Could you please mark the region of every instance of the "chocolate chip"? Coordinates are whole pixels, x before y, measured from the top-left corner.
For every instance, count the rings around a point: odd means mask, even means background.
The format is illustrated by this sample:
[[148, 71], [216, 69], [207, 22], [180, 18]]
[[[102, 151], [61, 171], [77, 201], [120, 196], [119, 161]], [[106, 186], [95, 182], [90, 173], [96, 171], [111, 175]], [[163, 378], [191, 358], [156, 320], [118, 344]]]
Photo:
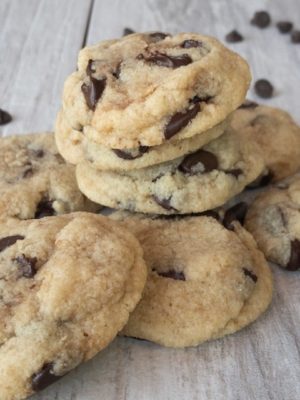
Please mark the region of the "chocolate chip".
[[258, 278], [257, 277], [254, 273], [246, 268], [243, 268], [243, 270], [244, 274], [252, 279], [254, 283], [256, 283]]
[[236, 178], [237, 178], [241, 175], [243, 174], [243, 170], [239, 168], [235, 168], [237, 169], [234, 169], [223, 171], [227, 173], [225, 174], [230, 174], [234, 176]]
[[238, 221], [243, 225], [246, 214], [248, 208], [247, 203], [243, 202], [241, 202], [237, 204], [226, 210], [223, 220], [223, 224], [227, 229], [232, 230], [233, 230], [232, 222], [234, 221]]
[[172, 196], [171, 196], [167, 199], [160, 199], [158, 196], [154, 195], [153, 194], [153, 198], [157, 204], [161, 206], [163, 208], [169, 211], [179, 211], [170, 205], [172, 204], [170, 204]]
[[250, 100], [246, 100], [239, 108], [240, 109], [245, 109], [252, 108], [250, 109], [258, 107], [258, 103], [255, 102]]
[[246, 188], [250, 190], [256, 189], [259, 188], [266, 186], [272, 181], [274, 177], [274, 173], [270, 170], [261, 175], [248, 185], [247, 186]]
[[176, 113], [171, 117], [169, 121], [165, 127], [164, 133], [165, 139], [169, 139], [179, 132], [181, 129], [188, 125], [188, 124], [192, 119], [196, 117], [196, 116], [200, 110], [200, 106], [198, 102], [190, 108], [185, 111]]
[[300, 241], [297, 239], [295, 239], [291, 241], [290, 246], [291, 244], [291, 249], [290, 258], [286, 266], [286, 269], [290, 271], [295, 271], [299, 269], [300, 269]]
[[169, 36], [171, 35], [161, 32], [154, 32], [150, 34], [149, 33], [149, 37], [156, 42], [160, 41], [164, 39]]
[[181, 45], [182, 48], [193, 48], [202, 47], [203, 45], [204, 44], [200, 41], [195, 40], [191, 39], [189, 39], [184, 41], [183, 41]]
[[157, 52], [156, 53], [146, 57], [141, 54], [136, 58], [140, 59], [144, 59], [146, 62], [157, 65], [161, 67], [173, 68], [174, 69], [187, 65], [193, 62], [193, 61], [189, 55], [185, 54], [184, 54], [177, 56], [169, 56], [165, 54]]
[[268, 98], [272, 97], [274, 89], [272, 85], [268, 80], [264, 79], [259, 79], [261, 80], [257, 80], [254, 87], [257, 95], [263, 98]]
[[234, 30], [230, 32], [225, 36], [226, 41], [230, 43], [235, 43], [240, 42], [244, 40], [244, 37], [236, 30]]
[[174, 270], [170, 270], [166, 272], [158, 272], [158, 271], [154, 269], [158, 275], [163, 277], [172, 279], [176, 280], [180, 280], [185, 281], [185, 276], [183, 272], [178, 272]]
[[38, 219], [49, 216], [53, 216], [54, 214], [54, 210], [52, 206], [53, 205], [53, 201], [52, 200], [42, 199], [38, 204], [34, 218]]
[[271, 19], [269, 13], [265, 11], [259, 11], [255, 13], [251, 21], [251, 24], [258, 27], [262, 29], [267, 27], [270, 25], [271, 21]]
[[21, 255], [12, 260], [15, 261], [18, 265], [19, 269], [22, 274], [23, 277], [27, 278], [31, 278], [35, 275], [37, 271], [36, 267], [37, 259], [36, 257], [30, 258], [32, 257], [27, 257], [23, 254]]
[[86, 73], [89, 77], [90, 76], [94, 73], [96, 72], [94, 61], [95, 60], [90, 59], [88, 62], [86, 69]]
[[0, 125], [3, 125], [8, 123], [12, 121], [12, 117], [8, 112], [1, 109], [0, 110]]
[[90, 81], [88, 84], [84, 83], [82, 84], [81, 89], [84, 95], [86, 102], [87, 106], [92, 110], [95, 110], [98, 101], [102, 95], [103, 92], [106, 86], [106, 78], [101, 79], [97, 79], [92, 77], [90, 77]]
[[280, 33], [284, 33], [282, 34], [288, 33], [292, 30], [293, 26], [293, 24], [291, 22], [287, 21], [278, 21], [276, 25]]
[[11, 235], [13, 236], [8, 236], [1, 239], [0, 240], [0, 252], [4, 251], [7, 248], [11, 246], [17, 242], [19, 240], [24, 240], [25, 238], [24, 236], [20, 235]]
[[218, 160], [216, 156], [212, 153], [201, 149], [197, 151], [186, 156], [183, 160], [178, 167], [178, 170], [185, 174], [193, 175], [199, 173], [197, 172], [203, 173], [207, 173], [213, 170], [218, 168]]
[[142, 157], [145, 153], [149, 151], [149, 147], [147, 146], [139, 146], [138, 148], [133, 151], [135, 152], [129, 151], [131, 150], [112, 149], [115, 154], [120, 158], [127, 160], [133, 160]]
[[125, 27], [123, 31], [123, 36], [125, 36], [135, 33], [135, 31], [130, 28]]
[[61, 378], [61, 376], [58, 376], [53, 373], [53, 363], [48, 363], [43, 366], [41, 370], [34, 374], [33, 374], [31, 378], [32, 386], [33, 391], [37, 392], [42, 390], [44, 389]]
[[291, 34], [291, 42], [295, 44], [299, 44], [300, 42], [300, 30], [294, 30]]

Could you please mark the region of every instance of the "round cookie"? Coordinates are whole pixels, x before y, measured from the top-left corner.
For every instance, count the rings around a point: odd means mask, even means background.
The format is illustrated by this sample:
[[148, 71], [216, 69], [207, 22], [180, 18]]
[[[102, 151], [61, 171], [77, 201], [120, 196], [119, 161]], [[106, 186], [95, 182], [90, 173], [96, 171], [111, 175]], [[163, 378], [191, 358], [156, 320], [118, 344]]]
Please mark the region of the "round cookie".
[[149, 213], [163, 214], [200, 212], [220, 206], [233, 196], [242, 191], [244, 187], [258, 176], [263, 169], [263, 163], [255, 143], [246, 140], [241, 140], [234, 131], [228, 130], [221, 136], [195, 152], [175, 160], [139, 170], [120, 173], [96, 170], [92, 165], [87, 162], [78, 164], [76, 171], [77, 181], [81, 191], [92, 200], [109, 207]]
[[176, 217], [155, 218], [118, 212], [110, 217], [122, 221], [122, 225], [129, 229], [139, 240], [143, 248], [145, 260], [148, 266], [148, 278], [142, 299], [130, 317], [128, 322], [121, 334], [128, 336], [149, 340], [165, 346], [176, 347], [195, 346], [207, 340], [222, 336], [240, 329], [254, 320], [265, 310], [271, 301], [272, 291], [272, 279], [270, 270], [263, 256], [258, 249], [252, 237], [237, 222], [233, 223], [232, 230], [228, 230], [214, 218], [205, 216], [180, 218]]
[[58, 114], [56, 124], [55, 133], [57, 146], [62, 156], [68, 161], [74, 164], [77, 164], [82, 161], [87, 160], [91, 162], [96, 169], [123, 171], [143, 168], [170, 160], [192, 152], [218, 137], [224, 132], [228, 124], [228, 121], [224, 121], [207, 131], [189, 138], [178, 141], [173, 139], [158, 146], [143, 146], [133, 149], [111, 149], [86, 138], [82, 132], [71, 128], [66, 119], [62, 110]]
[[270, 182], [280, 180], [295, 173], [300, 167], [300, 128], [288, 113], [280, 109], [257, 104], [248, 100], [247, 102], [232, 114], [231, 126], [235, 129], [240, 136], [245, 136], [256, 142], [261, 149], [266, 167], [264, 174], [259, 181], [256, 182], [256, 186], [260, 186]]
[[300, 206], [300, 175], [298, 174], [285, 183], [277, 184], [277, 186], [273, 187], [259, 195], [251, 205], [246, 216], [245, 227], [251, 232], [267, 259], [287, 269], [292, 271], [300, 269], [300, 216], [299, 212]]
[[0, 400], [22, 399], [42, 389], [57, 380], [81, 363], [91, 358], [110, 343], [127, 322], [129, 315], [140, 299], [146, 281], [147, 269], [142, 256], [142, 249], [137, 240], [127, 230], [105, 217], [89, 213], [76, 213], [67, 215], [27, 221], [9, 220], [0, 225], [0, 361]]
[[94, 204], [83, 195], [79, 190], [76, 182], [74, 166], [66, 164], [58, 152], [56, 147], [53, 133], [40, 133], [0, 138], [0, 218], [14, 217], [21, 219], [40, 218], [44, 216], [55, 215], [84, 210], [91, 211], [99, 210], [99, 205]]
[[77, 130], [82, 130], [87, 138], [110, 148], [121, 149], [130, 149], [142, 146], [154, 146], [162, 144], [176, 135], [178, 141], [206, 131], [222, 121], [243, 102], [250, 82], [250, 74], [248, 65], [240, 56], [226, 48], [214, 38], [193, 33], [183, 33], [173, 36], [155, 32], [151, 33], [129, 35], [117, 40], [104, 41], [81, 50], [78, 59], [78, 71], [74, 72], [65, 82], [63, 94], [63, 108], [70, 125]]

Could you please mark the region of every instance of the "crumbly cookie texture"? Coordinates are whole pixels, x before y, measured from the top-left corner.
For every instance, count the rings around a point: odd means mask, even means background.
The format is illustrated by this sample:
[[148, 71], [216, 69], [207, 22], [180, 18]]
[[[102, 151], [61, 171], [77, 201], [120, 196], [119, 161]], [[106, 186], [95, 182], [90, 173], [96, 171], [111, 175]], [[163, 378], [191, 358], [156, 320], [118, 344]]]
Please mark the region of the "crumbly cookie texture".
[[258, 144], [262, 151], [266, 167], [264, 174], [264, 181], [268, 176], [268, 181], [277, 181], [294, 174], [300, 167], [300, 128], [289, 114], [283, 110], [257, 104], [248, 100], [247, 102], [232, 114], [231, 125], [241, 137], [245, 136], [253, 140]]
[[269, 305], [272, 295], [272, 279], [270, 270], [262, 254], [258, 249], [252, 237], [237, 222], [233, 222], [232, 230], [228, 230], [214, 218], [205, 216], [192, 217], [174, 216], [148, 218], [144, 215], [117, 212], [110, 217], [118, 220], [136, 236], [143, 247], [145, 260], [149, 271], [148, 278], [142, 299], [130, 317], [128, 322], [121, 334], [128, 336], [145, 339], [167, 346], [176, 347], [195, 346], [207, 340], [233, 333], [256, 319]]
[[76, 174], [79, 187], [82, 192], [93, 201], [110, 207], [142, 212], [163, 214], [201, 212], [221, 205], [238, 193], [250, 182], [254, 180], [263, 170], [263, 162], [256, 145], [248, 140], [240, 140], [239, 136], [232, 130], [228, 130], [221, 136], [195, 152], [175, 160], [139, 170], [120, 173], [96, 170], [87, 162], [77, 165]]
[[99, 205], [94, 204], [83, 195], [79, 190], [76, 182], [74, 166], [66, 164], [62, 157], [60, 156], [56, 147], [53, 133], [40, 133], [0, 138], [0, 218], [14, 217], [21, 219], [40, 218], [46, 216], [69, 213], [75, 211], [95, 211], [100, 209]]
[[8, 220], [0, 225], [0, 400], [21, 400], [53, 383], [79, 364], [89, 359], [109, 344], [126, 323], [130, 313], [139, 301], [146, 281], [147, 269], [142, 256], [142, 248], [132, 234], [116, 223], [105, 217], [89, 213], [75, 213], [67, 215], [27, 221]]
[[62, 109], [57, 117], [55, 132], [57, 146], [62, 156], [68, 161], [74, 164], [87, 160], [91, 162], [96, 169], [105, 170], [123, 171], [143, 168], [160, 163], [171, 160], [194, 151], [220, 136], [225, 130], [228, 124], [227, 120], [224, 121], [207, 131], [189, 138], [178, 141], [176, 137], [158, 146], [141, 146], [131, 149], [112, 149], [102, 145], [92, 140], [88, 140], [84, 134], [76, 129], [72, 129], [65, 117]]
[[259, 195], [250, 207], [246, 217], [245, 228], [251, 232], [267, 259], [291, 271], [300, 269], [300, 216], [299, 212], [300, 206], [300, 175], [298, 174], [284, 183], [280, 183]]
[[63, 93], [63, 109], [72, 128], [83, 131], [87, 138], [105, 146], [118, 149], [129, 149], [141, 146], [154, 146], [162, 144], [176, 135], [177, 139], [184, 139], [206, 131], [222, 121], [243, 102], [250, 82], [250, 74], [248, 65], [240, 56], [226, 48], [214, 38], [193, 33], [184, 33], [173, 36], [165, 34], [152, 32], [143, 34], [132, 34], [117, 40], [105, 41], [90, 47], [86, 47], [79, 53], [78, 70], [66, 80]]

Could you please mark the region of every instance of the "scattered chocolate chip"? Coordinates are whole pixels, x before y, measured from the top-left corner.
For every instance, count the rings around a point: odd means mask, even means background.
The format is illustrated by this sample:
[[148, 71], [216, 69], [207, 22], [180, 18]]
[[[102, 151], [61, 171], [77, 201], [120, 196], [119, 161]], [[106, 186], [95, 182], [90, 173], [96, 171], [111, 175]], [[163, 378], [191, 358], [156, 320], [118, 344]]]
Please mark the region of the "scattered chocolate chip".
[[139, 146], [138, 148], [133, 151], [127, 150], [116, 149], [112, 149], [115, 154], [120, 158], [127, 160], [133, 160], [141, 157], [150, 150], [148, 146]]
[[53, 201], [52, 200], [42, 199], [38, 204], [34, 218], [38, 219], [49, 216], [53, 216], [54, 214], [54, 210], [52, 206], [53, 205]]
[[157, 204], [161, 206], [163, 208], [169, 211], [179, 211], [170, 205], [171, 201], [172, 196], [171, 196], [167, 199], [160, 199], [158, 196], [154, 195], [153, 194], [153, 198]]
[[165, 139], [169, 139], [175, 135], [176, 134], [189, 123], [192, 119], [196, 117], [196, 116], [200, 110], [200, 106], [198, 102], [195, 105], [185, 111], [176, 113], [171, 117], [165, 128], [164, 133]]
[[297, 239], [295, 239], [291, 241], [291, 249], [290, 258], [286, 266], [286, 269], [290, 271], [295, 271], [299, 269], [300, 269], [300, 241]]
[[200, 41], [195, 40], [191, 39], [189, 39], [184, 41], [183, 41], [181, 45], [182, 48], [193, 48], [202, 47], [203, 45], [204, 44]]
[[269, 170], [261, 175], [248, 185], [247, 186], [246, 188], [250, 190], [256, 189], [259, 188], [266, 186], [272, 181], [274, 177], [274, 173], [273, 172]]
[[299, 44], [300, 42], [300, 30], [294, 30], [291, 34], [291, 42], [295, 44]]
[[287, 21], [278, 21], [276, 25], [280, 33], [284, 33], [282, 34], [288, 33], [292, 30], [293, 26], [293, 24], [291, 22]]
[[189, 55], [185, 54], [184, 54], [177, 56], [169, 56], [165, 54], [157, 52], [147, 57], [146, 57], [142, 54], [138, 55], [137, 59], [144, 59], [146, 62], [157, 65], [161, 67], [173, 68], [174, 69], [190, 64], [193, 61]]
[[33, 170], [32, 166], [30, 166], [24, 170], [22, 177], [25, 178], [31, 177], [33, 174]]
[[86, 69], [86, 73], [89, 77], [90, 76], [94, 73], [96, 72], [94, 61], [95, 60], [90, 59], [88, 62]]
[[231, 230], [233, 229], [232, 222], [235, 221], [239, 221], [241, 225], [243, 225], [246, 214], [248, 208], [247, 203], [243, 202], [241, 202], [237, 204], [226, 210], [223, 220], [223, 224], [227, 229]]
[[61, 376], [58, 376], [53, 373], [53, 363], [48, 363], [43, 366], [41, 370], [34, 374], [33, 374], [31, 378], [32, 386], [33, 391], [37, 392], [42, 390], [44, 389], [61, 378]]
[[258, 107], [258, 103], [255, 102], [250, 100], [246, 100], [239, 108], [239, 109], [243, 109], [254, 108]]
[[155, 41], [155, 42], [160, 41], [164, 39], [169, 36], [171, 35], [161, 32], [154, 32], [150, 34], [149, 33], [149, 37]]
[[256, 283], [258, 278], [257, 277], [254, 273], [246, 268], [243, 268], [243, 270], [244, 274], [252, 279], [254, 283]]
[[268, 80], [264, 79], [259, 79], [261, 80], [257, 80], [254, 87], [257, 95], [263, 98], [271, 98], [273, 94], [274, 89], [272, 85]]
[[236, 30], [234, 30], [230, 32], [225, 36], [225, 40], [230, 43], [235, 43], [240, 42], [244, 40], [244, 37]]
[[84, 83], [82, 84], [81, 89], [84, 95], [87, 105], [91, 110], [95, 110], [98, 101], [102, 95], [103, 92], [106, 86], [106, 78], [101, 79], [97, 79], [92, 77], [90, 77], [90, 81], [88, 84]]
[[123, 36], [125, 36], [135, 33], [135, 31], [130, 28], [125, 27], [123, 31]]
[[8, 112], [1, 109], [0, 110], [0, 125], [3, 125], [8, 123], [12, 121], [12, 117]]
[[255, 13], [251, 21], [251, 24], [258, 27], [262, 29], [267, 27], [270, 25], [271, 21], [271, 19], [269, 13], [265, 11], [259, 11]]
[[193, 175], [199, 173], [197, 172], [203, 173], [207, 173], [213, 170], [218, 168], [218, 160], [216, 156], [212, 153], [201, 149], [193, 153], [187, 155], [182, 161], [178, 167], [178, 170], [185, 174]]
[[25, 238], [24, 236], [20, 235], [11, 235], [13, 236], [8, 236], [1, 239], [0, 240], [0, 252], [4, 251], [7, 248], [11, 246], [17, 242], [19, 240], [24, 240]]
[[22, 274], [23, 277], [27, 278], [31, 278], [35, 275], [37, 271], [36, 267], [37, 259], [36, 257], [30, 258], [32, 257], [27, 257], [23, 254], [21, 255], [12, 260], [15, 261], [18, 265], [19, 269]]
[[243, 170], [239, 168], [235, 168], [237, 169], [234, 169], [223, 171], [227, 173], [225, 174], [230, 174], [234, 176], [236, 178], [237, 178], [241, 175], [243, 174]]
[[154, 270], [158, 275], [163, 277], [172, 279], [176, 280], [180, 280], [185, 281], [185, 276], [183, 272], [178, 272], [174, 270], [170, 270], [166, 272], [158, 272], [155, 268]]

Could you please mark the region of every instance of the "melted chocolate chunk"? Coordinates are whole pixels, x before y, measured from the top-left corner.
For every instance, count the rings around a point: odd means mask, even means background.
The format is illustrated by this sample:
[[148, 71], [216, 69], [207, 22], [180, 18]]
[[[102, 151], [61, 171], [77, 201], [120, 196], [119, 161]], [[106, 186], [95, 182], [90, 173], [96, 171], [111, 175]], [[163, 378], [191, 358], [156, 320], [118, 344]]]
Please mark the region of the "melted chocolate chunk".
[[86, 102], [87, 106], [92, 110], [94, 111], [96, 107], [98, 101], [101, 97], [106, 86], [106, 78], [101, 79], [97, 79], [92, 77], [90, 77], [90, 81], [88, 84], [84, 83], [82, 84], [81, 89], [84, 95]]
[[141, 54], [136, 58], [140, 59], [144, 59], [146, 62], [157, 65], [161, 67], [165, 67], [175, 69], [189, 64], [193, 62], [190, 56], [186, 54], [184, 54], [177, 56], [170, 56], [162, 53], [156, 52], [156, 53], [146, 57], [142, 54]]
[[230, 32], [225, 36], [226, 41], [230, 43], [235, 43], [240, 42], [244, 40], [244, 37], [236, 30], [234, 30]]
[[160, 199], [158, 196], [154, 195], [153, 194], [153, 198], [157, 204], [161, 206], [163, 208], [169, 211], [179, 211], [170, 205], [172, 204], [170, 204], [172, 196], [171, 196], [167, 199]]
[[149, 37], [156, 42], [163, 40], [167, 37], [171, 35], [161, 32], [154, 32], [150, 34], [149, 33]]
[[261, 175], [248, 185], [247, 185], [246, 189], [252, 190], [255, 189], [267, 186], [273, 179], [274, 178], [274, 174], [273, 172], [269, 170], [269, 171]]
[[141, 157], [150, 150], [148, 146], [139, 146], [139, 148], [133, 153], [128, 150], [114, 149], [113, 150], [114, 153], [120, 158], [127, 160], [133, 160]]
[[49, 216], [53, 216], [55, 211], [54, 210], [52, 206], [53, 205], [53, 201], [52, 200], [42, 199], [38, 204], [34, 218], [38, 219]]
[[212, 153], [201, 149], [197, 151], [186, 156], [183, 160], [178, 167], [178, 170], [185, 174], [193, 175], [199, 173], [207, 173], [213, 170], [218, 168], [218, 160], [216, 156]]
[[0, 125], [3, 125], [8, 123], [12, 121], [12, 117], [7, 111], [0, 109]]
[[293, 26], [293, 23], [288, 21], [278, 21], [276, 25], [280, 33], [284, 34], [288, 33], [292, 30]]
[[130, 28], [125, 27], [123, 31], [123, 36], [125, 36], [135, 33], [135, 31]]
[[256, 283], [258, 278], [257, 277], [254, 273], [246, 268], [243, 268], [243, 270], [244, 274], [252, 279], [254, 283]]
[[227, 229], [232, 230], [233, 230], [232, 222], [234, 221], [238, 221], [242, 225], [243, 225], [248, 207], [246, 202], [241, 202], [237, 204], [226, 210], [223, 220], [223, 224]]
[[269, 13], [265, 11], [259, 11], [255, 13], [251, 21], [251, 24], [258, 27], [262, 29], [267, 27], [270, 25], [271, 21], [271, 19]]
[[238, 168], [229, 170], [224, 171], [227, 173], [225, 174], [230, 174], [234, 176], [236, 178], [238, 178], [241, 174], [242, 176], [243, 172], [242, 169]]
[[53, 370], [53, 363], [48, 363], [43, 366], [41, 370], [34, 374], [33, 374], [31, 378], [32, 386], [33, 391], [37, 392], [42, 390], [44, 389], [61, 378], [61, 376], [58, 376], [54, 375]]
[[291, 251], [290, 258], [286, 266], [286, 269], [290, 271], [295, 271], [300, 269], [300, 241], [297, 239], [295, 239], [291, 241]]
[[272, 85], [268, 80], [264, 79], [260, 79], [255, 82], [254, 88], [257, 95], [263, 98], [271, 98], [273, 94], [274, 89]]
[[96, 72], [94, 61], [95, 60], [90, 59], [88, 62], [86, 69], [86, 73], [89, 77], [90, 76], [94, 73]]
[[250, 100], [247, 100], [238, 108], [241, 109], [256, 108], [258, 105], [259, 104], [255, 102]]
[[170, 270], [166, 272], [158, 272], [158, 271], [154, 269], [154, 270], [158, 275], [163, 277], [172, 279], [176, 280], [180, 280], [185, 281], [185, 276], [183, 272], [178, 272], [174, 270]]
[[196, 116], [200, 110], [200, 105], [201, 104], [197, 103], [190, 108], [185, 111], [176, 113], [171, 117], [169, 121], [165, 127], [164, 133], [165, 139], [169, 139], [179, 132], [183, 128], [188, 125], [188, 124], [192, 119], [196, 117]]
[[12, 261], [15, 261], [18, 265], [18, 267], [23, 277], [27, 278], [31, 278], [35, 275], [37, 271], [36, 267], [37, 259], [36, 257], [30, 258], [32, 257], [26, 257], [23, 253], [22, 255], [17, 257]]
[[291, 42], [295, 44], [299, 44], [300, 42], [300, 30], [294, 30], [291, 34]]
[[189, 40], [185, 40], [181, 43], [181, 47], [184, 48], [193, 48], [202, 47], [203, 45], [204, 44], [200, 41], [195, 40], [191, 39], [187, 39]]
[[4, 251], [7, 248], [11, 246], [17, 242], [19, 240], [24, 240], [25, 238], [24, 236], [20, 235], [11, 235], [13, 236], [8, 236], [1, 239], [0, 240], [0, 252]]

